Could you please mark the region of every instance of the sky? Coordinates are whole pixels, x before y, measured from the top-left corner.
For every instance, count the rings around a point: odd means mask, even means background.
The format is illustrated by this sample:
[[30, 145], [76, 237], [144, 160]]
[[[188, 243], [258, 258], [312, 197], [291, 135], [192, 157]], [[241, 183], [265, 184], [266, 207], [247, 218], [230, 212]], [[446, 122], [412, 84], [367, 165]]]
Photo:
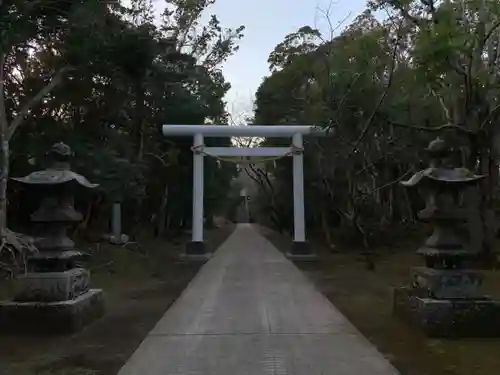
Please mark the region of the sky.
[[[301, 27], [307, 25], [319, 29], [329, 35], [330, 28], [324, 12], [328, 11], [331, 23], [336, 27], [340, 24], [339, 32], [354, 18], [365, 9], [367, 0], [217, 0], [215, 4], [208, 9], [204, 16], [207, 20], [211, 13], [217, 15], [223, 27], [235, 28], [241, 25], [245, 26], [244, 37], [239, 43], [240, 48], [237, 53], [229, 58], [223, 67], [223, 72], [227, 81], [231, 83], [232, 87], [226, 96], [227, 108], [236, 122], [242, 121], [244, 116], [252, 114], [254, 95], [263, 78], [270, 74], [267, 60], [274, 47], [282, 41], [287, 34], [297, 31]], [[163, 0], [155, 0], [159, 12], [163, 7]]]
[[[363, 11], [366, 6], [366, 0], [222, 0], [218, 0], [207, 12], [216, 14], [224, 27], [236, 27], [240, 25], [245, 25], [244, 38], [239, 42], [240, 48], [236, 54], [230, 57], [223, 67], [223, 73], [232, 86], [226, 97], [228, 110], [236, 121], [244, 116], [252, 114], [254, 95], [263, 78], [270, 74], [267, 60], [274, 47], [282, 41], [287, 34], [297, 31], [301, 27], [307, 25], [319, 29], [329, 35], [331, 31], [324, 13], [329, 10], [330, 20], [335, 27], [342, 22], [346, 27], [351, 20]], [[344, 27], [340, 26], [339, 31]]]

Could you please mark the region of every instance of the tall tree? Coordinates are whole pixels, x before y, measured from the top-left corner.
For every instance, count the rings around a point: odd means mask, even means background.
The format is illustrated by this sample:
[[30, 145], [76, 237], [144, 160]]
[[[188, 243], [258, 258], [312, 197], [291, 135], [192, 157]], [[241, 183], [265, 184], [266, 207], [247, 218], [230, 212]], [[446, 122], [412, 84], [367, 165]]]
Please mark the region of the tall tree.
[[[90, 0], [74, 1], [62, 0], [45, 0], [32, 2], [17, 0], [5, 0], [0, 3], [0, 233], [3, 243], [6, 229], [7, 195], [7, 183], [9, 175], [9, 142], [35, 106], [39, 105], [42, 100], [58, 85], [62, 82], [64, 75], [74, 68], [64, 60], [53, 66], [53, 70], [41, 78], [45, 81], [39, 90], [32, 92], [25, 88], [18, 97], [9, 97], [6, 88], [6, 82], [9, 78], [15, 80], [23, 86], [25, 77], [33, 68], [29, 63], [29, 55], [45, 49], [45, 54], [50, 55], [54, 40], [64, 34], [75, 30], [80, 33], [92, 34], [95, 26], [109, 10], [108, 6], [114, 2]], [[85, 44], [85, 39], [80, 41]]]

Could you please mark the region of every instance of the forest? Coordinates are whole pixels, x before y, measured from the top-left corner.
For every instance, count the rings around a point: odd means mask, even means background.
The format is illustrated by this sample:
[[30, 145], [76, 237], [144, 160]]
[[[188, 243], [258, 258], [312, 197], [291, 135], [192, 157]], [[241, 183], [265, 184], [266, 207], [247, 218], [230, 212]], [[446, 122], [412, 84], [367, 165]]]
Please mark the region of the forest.
[[[230, 118], [224, 98], [230, 87], [220, 66], [237, 50], [245, 28], [225, 29], [214, 14], [205, 25], [200, 17], [215, 1], [169, 0], [158, 23], [151, 1], [135, 0], [125, 5], [121, 1], [3, 0], [0, 4], [0, 135], [1, 139], [0, 228], [23, 229], [34, 203], [8, 182], [9, 177], [24, 175], [43, 164], [45, 151], [56, 141], [64, 141], [75, 151], [74, 169], [100, 185], [98, 194], [76, 203], [86, 216], [78, 231], [89, 238], [108, 229], [111, 204], [122, 202], [125, 232], [134, 236], [154, 228], [155, 234], [171, 236], [189, 226], [192, 198], [188, 188], [192, 178], [191, 139], [171, 139], [162, 137], [159, 124], [229, 123]], [[285, 37], [268, 57], [270, 72], [255, 94], [254, 114], [247, 124], [313, 124], [328, 129], [328, 138], [307, 140], [305, 154], [307, 218], [308, 231], [330, 244], [341, 243], [368, 248], [393, 241], [418, 227], [416, 214], [423, 200], [399, 187], [398, 183], [426, 163], [421, 151], [436, 135], [450, 140], [461, 153], [463, 165], [486, 177], [480, 189], [479, 219], [477, 246], [490, 254], [497, 227], [495, 218], [498, 190], [499, 135], [496, 124], [499, 105], [497, 97], [500, 31], [499, 24], [500, 3], [493, 1], [441, 1], [380, 0], [368, 2], [367, 9], [339, 31], [325, 10], [324, 15], [329, 22], [329, 34], [308, 25]], [[291, 232], [291, 162], [286, 158], [268, 166], [267, 172], [252, 176], [260, 185], [259, 209], [277, 230]], [[234, 164], [207, 159], [205, 208], [207, 217], [229, 210], [234, 200], [225, 198], [237, 171]], [[211, 139], [213, 143], [228, 145], [228, 139]], [[267, 139], [264, 144], [278, 144], [276, 139]], [[272, 173], [273, 183], [265, 174]]]
[[[401, 188], [399, 182], [428, 165], [424, 150], [432, 139], [439, 137], [448, 141], [460, 153], [460, 163], [478, 174], [487, 176], [480, 188], [477, 209], [471, 216], [468, 230], [476, 234], [474, 242], [486, 255], [491, 252], [497, 228], [495, 216], [498, 205], [499, 128], [497, 124], [500, 106], [498, 100], [499, 79], [500, 3], [496, 1], [442, 1], [378, 0], [369, 2], [367, 9], [341, 31], [330, 21], [330, 36], [310, 26], [306, 26], [285, 37], [269, 56], [270, 75], [263, 81], [256, 94], [254, 123], [287, 124], [316, 124], [328, 130], [330, 137], [309, 140], [305, 147], [305, 179], [308, 229], [329, 244], [340, 243], [363, 248], [393, 244], [422, 227], [417, 218], [417, 212], [424, 207], [420, 197]], [[262, 191], [259, 207], [270, 215], [276, 228], [291, 231], [291, 163], [283, 158], [267, 169], [273, 176], [273, 183], [262, 173], [253, 174]], [[277, 144], [278, 140], [267, 139], [266, 144]]]
[[[228, 123], [224, 97], [231, 84], [222, 76], [221, 65], [236, 50], [244, 28], [229, 29], [222, 26], [215, 15], [205, 24], [200, 23], [201, 15], [214, 1], [175, 0], [167, 2], [159, 23], [155, 19], [155, 10], [151, 1], [137, 0], [129, 2], [93, 0], [47, 0], [37, 1], [3, 0], [0, 4], [0, 134], [1, 141], [0, 228], [6, 233], [25, 230], [37, 202], [8, 182], [9, 178], [23, 176], [34, 170], [43, 168], [45, 154], [55, 142], [63, 141], [71, 147], [75, 155], [72, 168], [100, 186], [97, 193], [75, 199], [77, 207], [86, 216], [77, 231], [86, 238], [95, 239], [109, 229], [111, 206], [115, 201], [122, 204], [124, 232], [134, 238], [154, 228], [157, 235], [173, 236], [188, 225], [191, 213], [191, 190], [184, 187], [191, 185], [192, 173], [191, 139], [167, 139], [161, 133], [161, 124]], [[206, 212], [218, 210], [235, 171], [234, 164], [219, 165], [207, 161]], [[225, 144], [229, 139], [211, 139], [212, 144]]]
[[[408, 284], [409, 269], [423, 261], [414, 253], [431, 231], [417, 216], [426, 203], [418, 192], [403, 188], [400, 183], [430, 164], [424, 150], [437, 136], [452, 145], [461, 165], [484, 177], [478, 187], [469, 190], [461, 203], [469, 210], [464, 232], [481, 257], [479, 267], [486, 277], [484, 284], [487, 294], [500, 299], [498, 262], [500, 131], [500, 0], [368, 0], [364, 11], [347, 24], [334, 22], [335, 5], [318, 11], [328, 25], [327, 29], [307, 24], [285, 37], [268, 56], [269, 72], [255, 93], [252, 114], [237, 124], [226, 100], [231, 84], [222, 73], [225, 62], [237, 52], [246, 27], [226, 28], [209, 9], [217, 0], [93, 0], [0, 0], [0, 301], [11, 298], [15, 277], [24, 272], [21, 260], [36, 251], [24, 234], [31, 235], [30, 214], [39, 206], [39, 198], [11, 181], [47, 166], [47, 152], [55, 142], [65, 142], [73, 152], [72, 169], [100, 187], [86, 194], [76, 194], [74, 204], [84, 218], [68, 235], [93, 256], [87, 266], [95, 286], [106, 291], [107, 314], [87, 329], [68, 338], [37, 338], [0, 335], [0, 374], [55, 375], [114, 375], [199, 271], [202, 264], [178, 261], [192, 222], [193, 149], [191, 137], [164, 137], [160, 129], [164, 124], [279, 125], [311, 124], [322, 128], [328, 136], [304, 138], [304, 177], [307, 236], [320, 260], [312, 265], [297, 265], [321, 291], [404, 375], [496, 375], [500, 366], [497, 340], [450, 341], [429, 339], [392, 316], [393, 289]], [[286, 253], [293, 230], [292, 161], [286, 156], [258, 168], [251, 165], [245, 171], [259, 189], [251, 201], [253, 218], [268, 241]], [[212, 252], [231, 236], [235, 211], [240, 202], [237, 163], [205, 157], [205, 237]], [[109, 241], [112, 206], [121, 203], [123, 231], [142, 250], [127, 251]], [[207, 146], [231, 146], [231, 139], [207, 138]], [[268, 138], [260, 146], [289, 146], [289, 140]], [[215, 222], [223, 217], [225, 226]]]
[[[189, 226], [192, 197], [188, 187], [192, 178], [191, 139], [163, 138], [160, 124], [230, 123], [230, 117], [224, 98], [230, 87], [220, 67], [237, 49], [245, 28], [225, 29], [214, 15], [203, 25], [201, 16], [215, 1], [168, 0], [159, 23], [155, 18], [155, 8], [149, 0], [135, 0], [125, 4], [117, 0], [39, 1], [3, 0], [0, 4], [0, 135], [1, 139], [0, 228], [23, 231], [34, 203], [8, 181], [11, 176], [22, 176], [44, 165], [44, 153], [56, 140], [68, 143], [75, 153], [74, 169], [100, 185], [99, 192], [76, 203], [85, 216], [78, 233], [92, 239], [108, 230], [112, 203], [122, 202], [125, 232], [135, 238], [144, 231], [172, 237]], [[401, 188], [398, 183], [427, 163], [421, 151], [437, 136], [448, 139], [461, 152], [463, 165], [486, 177], [480, 188], [479, 226], [469, 225], [485, 254], [491, 253], [497, 227], [495, 216], [498, 192], [499, 133], [495, 125], [498, 117], [499, 2], [478, 0], [466, 1], [375, 0], [349, 26], [332, 24], [330, 10], [322, 12], [330, 27], [327, 32], [306, 25], [283, 39], [268, 57], [270, 72], [255, 94], [254, 113], [246, 124], [313, 124], [327, 129], [329, 137], [306, 141], [305, 177], [308, 232], [323, 241], [367, 248], [395, 241], [420, 228], [416, 214], [423, 204], [421, 198]], [[260, 215], [271, 218], [270, 225], [282, 232], [291, 231], [291, 161], [283, 158], [253, 176], [260, 188], [258, 203]], [[234, 199], [225, 199], [237, 173], [234, 163], [221, 163], [207, 157], [205, 209], [207, 218], [234, 208]], [[228, 145], [228, 139], [210, 139], [218, 145]], [[284, 142], [268, 138], [263, 144]]]

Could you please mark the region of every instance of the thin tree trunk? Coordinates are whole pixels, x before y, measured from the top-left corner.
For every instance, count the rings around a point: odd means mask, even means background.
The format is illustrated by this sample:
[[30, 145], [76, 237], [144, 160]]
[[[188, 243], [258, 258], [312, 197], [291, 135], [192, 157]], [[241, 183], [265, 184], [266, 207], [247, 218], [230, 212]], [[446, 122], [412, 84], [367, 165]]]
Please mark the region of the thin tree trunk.
[[324, 236], [328, 246], [330, 249], [334, 247], [332, 241], [330, 229], [328, 221], [327, 212], [327, 206], [323, 205], [321, 208], [321, 220]]
[[31, 109], [36, 105], [60, 83], [65, 75], [71, 68], [66, 67], [58, 71], [49, 82], [49, 83], [23, 105], [16, 116], [12, 120], [10, 124], [7, 118], [5, 103], [5, 64], [6, 54], [0, 51], [0, 234], [3, 242], [3, 237], [7, 228], [7, 186], [9, 175], [10, 152], [9, 147], [9, 141], [21, 125]]
[[7, 184], [9, 173], [9, 145], [6, 134], [9, 126], [6, 114], [5, 101], [5, 90], [4, 81], [5, 77], [4, 72], [6, 55], [0, 52], [0, 235], [3, 243], [7, 226]]
[[[143, 161], [144, 155], [144, 120], [145, 98], [145, 94], [142, 82], [139, 82], [136, 86], [136, 106], [134, 126], [133, 133], [135, 133], [136, 159], [139, 163]], [[141, 225], [143, 202], [144, 200], [142, 195], [137, 198], [136, 205], [136, 209], [134, 215], [134, 224], [132, 230], [132, 236], [137, 239], [139, 235]]]
[[5, 138], [2, 133], [0, 136], [0, 235], [3, 240], [7, 226], [7, 185], [9, 173], [9, 158], [10, 154], [8, 141], [2, 140]]
[[168, 182], [165, 187], [157, 217], [157, 221], [156, 226], [157, 228], [156, 233], [157, 231], [157, 236], [161, 237], [164, 234], [166, 226], [166, 210], [168, 201], [169, 187]]

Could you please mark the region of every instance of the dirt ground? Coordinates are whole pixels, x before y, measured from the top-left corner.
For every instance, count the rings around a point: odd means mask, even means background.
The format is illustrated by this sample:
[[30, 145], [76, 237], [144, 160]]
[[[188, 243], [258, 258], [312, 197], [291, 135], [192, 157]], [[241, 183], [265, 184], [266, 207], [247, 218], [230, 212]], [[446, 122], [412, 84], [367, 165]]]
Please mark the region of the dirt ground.
[[[138, 252], [108, 245], [93, 249], [93, 258], [89, 265], [92, 273], [92, 286], [105, 289], [107, 315], [75, 335], [62, 337], [0, 336], [0, 375], [115, 375], [163, 314], [177, 298], [198, 271], [201, 265], [194, 263], [182, 263], [176, 260], [176, 256], [181, 250], [188, 239], [186, 238], [175, 243], [170, 243], [164, 240], [155, 240], [143, 244], [143, 249], [147, 251], [147, 256]], [[206, 236], [208, 245], [211, 249], [216, 249], [232, 232], [234, 226], [228, 225], [223, 228], [208, 231]], [[9, 288], [5, 284], [0, 286], [0, 297], [9, 293]]]
[[[314, 283], [321, 292], [392, 362], [402, 375], [500, 375], [500, 339], [475, 339], [447, 340], [429, 339], [420, 332], [399, 321], [392, 313], [392, 304], [393, 288], [408, 283], [410, 267], [421, 264], [421, 260], [414, 253], [419, 243], [397, 249], [381, 249], [377, 254], [375, 271], [368, 270], [363, 257], [358, 254], [340, 249], [333, 253], [328, 253], [319, 246], [315, 246], [315, 251], [319, 254], [320, 263], [296, 263]], [[489, 271], [484, 274], [484, 289], [487, 294], [500, 298], [500, 271]], [[262, 233], [280, 249], [288, 249], [291, 243], [289, 239], [275, 232], [266, 230]]]

